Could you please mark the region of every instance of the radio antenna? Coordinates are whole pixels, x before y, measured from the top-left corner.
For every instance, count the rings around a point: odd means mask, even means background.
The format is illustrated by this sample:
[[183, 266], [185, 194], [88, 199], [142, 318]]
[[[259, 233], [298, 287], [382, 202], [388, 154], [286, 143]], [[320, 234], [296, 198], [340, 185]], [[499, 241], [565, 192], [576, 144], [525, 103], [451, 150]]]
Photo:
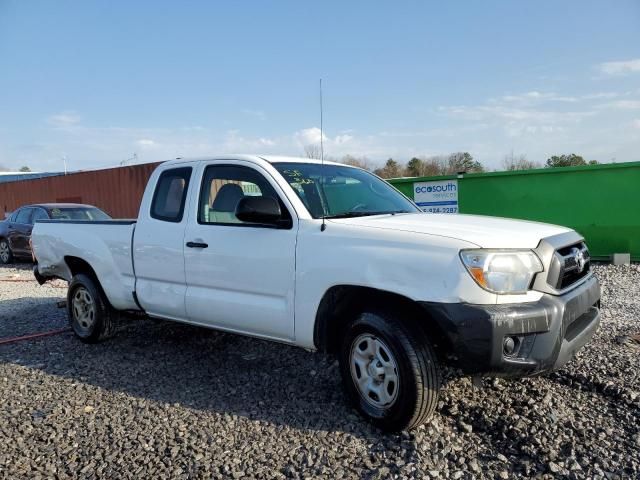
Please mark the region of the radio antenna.
[[323, 142], [323, 109], [322, 86], [322, 79], [319, 80], [320, 110], [320, 134], [321, 132], [320, 141], [320, 147], [321, 159], [322, 165], [324, 161]]
[[[325, 204], [326, 202], [326, 197], [324, 194], [324, 161], [323, 138], [323, 109], [322, 86], [322, 80], [320, 77], [319, 84], [319, 89], [320, 111], [320, 143], [321, 165], [321, 187], [323, 196], [325, 196]], [[326, 211], [325, 205], [322, 205], [322, 218], [321, 231], [324, 231], [326, 228], [325, 215], [326, 217]]]

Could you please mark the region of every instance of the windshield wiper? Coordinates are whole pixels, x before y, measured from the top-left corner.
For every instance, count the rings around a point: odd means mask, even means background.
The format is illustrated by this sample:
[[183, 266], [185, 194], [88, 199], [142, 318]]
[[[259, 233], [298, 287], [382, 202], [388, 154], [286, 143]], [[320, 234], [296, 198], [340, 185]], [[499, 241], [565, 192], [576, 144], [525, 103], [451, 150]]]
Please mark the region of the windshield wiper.
[[352, 212], [345, 212], [340, 214], [324, 216], [328, 219], [350, 218], [366, 216], [383, 215], [394, 215], [400, 213], [411, 213], [404, 210], [398, 210], [396, 211], [374, 211]]

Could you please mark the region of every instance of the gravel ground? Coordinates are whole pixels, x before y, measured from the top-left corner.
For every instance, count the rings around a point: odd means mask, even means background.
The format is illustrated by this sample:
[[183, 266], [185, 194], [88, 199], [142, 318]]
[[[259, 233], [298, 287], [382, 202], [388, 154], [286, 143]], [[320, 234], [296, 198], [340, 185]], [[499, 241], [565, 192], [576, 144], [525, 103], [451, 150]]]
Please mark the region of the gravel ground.
[[[640, 266], [596, 266], [603, 288], [603, 324], [590, 344], [564, 369], [547, 377], [511, 381], [486, 379], [484, 389], [473, 388], [469, 379], [451, 379], [444, 388], [436, 416], [430, 424], [407, 434], [385, 435], [371, 427], [345, 404], [336, 363], [333, 358], [281, 345], [165, 322], [138, 319], [123, 326], [117, 337], [101, 345], [86, 346], [67, 333], [0, 346], [0, 476], [7, 478], [69, 477], [90, 478], [434, 478], [640, 478], [640, 348], [625, 337], [640, 331]], [[67, 292], [62, 288], [40, 287], [34, 282], [9, 283], [1, 281], [15, 274], [29, 279], [29, 267], [0, 268], [0, 338], [66, 327], [66, 312], [55, 305]]]

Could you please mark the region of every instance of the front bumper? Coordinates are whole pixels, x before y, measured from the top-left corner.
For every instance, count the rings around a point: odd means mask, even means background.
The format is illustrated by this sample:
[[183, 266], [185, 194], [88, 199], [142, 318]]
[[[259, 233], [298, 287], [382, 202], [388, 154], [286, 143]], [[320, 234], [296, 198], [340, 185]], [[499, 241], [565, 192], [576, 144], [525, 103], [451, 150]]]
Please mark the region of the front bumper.
[[[576, 288], [560, 296], [545, 294], [538, 302], [497, 305], [445, 304], [425, 302], [421, 304], [433, 320], [437, 322], [455, 364], [465, 373], [477, 375], [520, 376], [531, 375], [560, 368], [574, 356], [575, 352], [587, 343], [596, 330], [600, 320], [600, 287], [597, 279], [592, 275]], [[507, 338], [513, 340], [514, 350], [506, 354], [504, 345]]]

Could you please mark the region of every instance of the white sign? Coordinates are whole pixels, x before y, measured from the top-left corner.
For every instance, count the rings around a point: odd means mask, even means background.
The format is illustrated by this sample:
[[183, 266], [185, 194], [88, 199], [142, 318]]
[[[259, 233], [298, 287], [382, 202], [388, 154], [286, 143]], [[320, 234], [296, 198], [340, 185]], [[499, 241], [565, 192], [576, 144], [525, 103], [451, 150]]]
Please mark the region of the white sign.
[[457, 180], [450, 180], [423, 182], [415, 182], [413, 186], [414, 192], [414, 200], [418, 206], [420, 206], [423, 211], [433, 213], [458, 213], [458, 185]]

